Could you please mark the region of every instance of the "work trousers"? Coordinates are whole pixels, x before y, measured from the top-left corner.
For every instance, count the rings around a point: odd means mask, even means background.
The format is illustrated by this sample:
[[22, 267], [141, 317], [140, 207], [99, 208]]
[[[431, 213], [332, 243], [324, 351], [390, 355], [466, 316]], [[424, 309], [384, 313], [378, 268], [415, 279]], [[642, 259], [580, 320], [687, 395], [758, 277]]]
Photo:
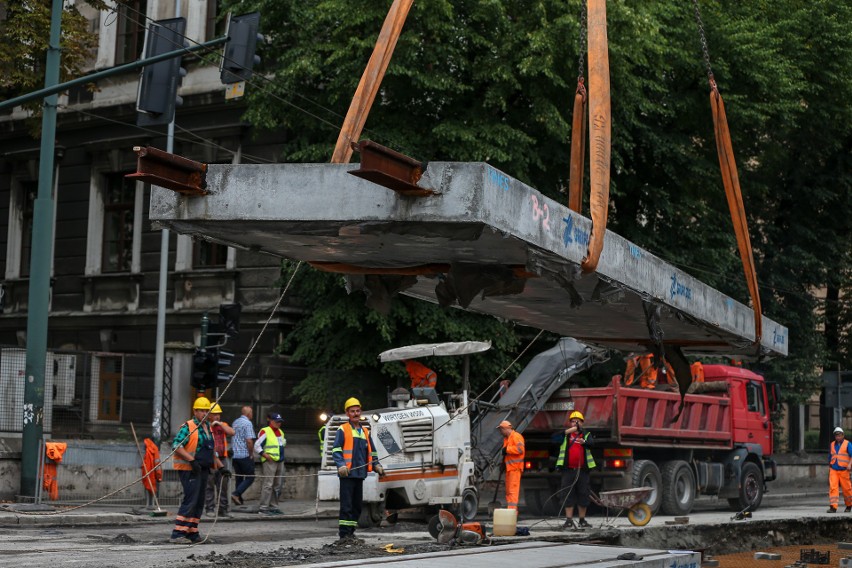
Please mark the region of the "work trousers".
[[506, 500], [508, 509], [517, 509], [519, 500], [520, 489], [520, 485], [522, 470], [506, 471], [505, 487], [506, 491]]
[[227, 468], [221, 468], [216, 470], [212, 470], [209, 476], [206, 486], [205, 507], [208, 513], [214, 513], [216, 508], [216, 502], [218, 496], [218, 510], [219, 514], [224, 514], [228, 512], [229, 500], [229, 477], [222, 474]]
[[590, 477], [588, 469], [584, 468], [565, 468], [562, 473], [561, 483], [565, 501], [565, 508], [572, 508], [576, 505], [583, 508], [588, 507], [590, 500]]
[[283, 488], [284, 482], [283, 476], [284, 472], [284, 465], [283, 461], [276, 462], [271, 460], [267, 460], [261, 463], [262, 486], [260, 504], [260, 510], [274, 509], [278, 508], [280, 494]]
[[185, 537], [193, 541], [200, 540], [198, 527], [204, 508], [205, 490], [209, 473], [209, 468], [202, 468], [196, 475], [191, 471], [180, 470], [178, 474], [184, 492], [184, 496], [176, 516], [175, 524], [170, 538]]
[[836, 470], [829, 467], [829, 487], [830, 485], [829, 496], [830, 506], [836, 508], [839, 502], [839, 488], [842, 490], [846, 507], [852, 506], [852, 481], [850, 481], [850, 473], [847, 469], [841, 470]]
[[339, 523], [339, 534], [340, 538], [354, 535], [362, 509], [363, 491], [363, 478], [342, 477], [340, 480], [340, 500]]
[[253, 483], [255, 478], [255, 463], [253, 458], [249, 457], [243, 458], [233, 458], [232, 461], [235, 474], [235, 489], [233, 494], [241, 498], [243, 494]]

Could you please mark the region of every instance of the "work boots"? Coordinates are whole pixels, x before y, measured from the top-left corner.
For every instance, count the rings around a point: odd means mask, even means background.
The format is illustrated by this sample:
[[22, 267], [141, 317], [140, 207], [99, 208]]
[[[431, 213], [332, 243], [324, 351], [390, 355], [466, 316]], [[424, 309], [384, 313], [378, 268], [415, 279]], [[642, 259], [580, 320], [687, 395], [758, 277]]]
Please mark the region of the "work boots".
[[577, 527], [574, 522], [572, 518], [566, 518], [566, 519], [562, 527], [562, 530], [575, 530]]
[[835, 513], [837, 512], [837, 508], [833, 506], [831, 506], [827, 511], [827, 513]]
[[591, 524], [587, 522], [585, 518], [580, 518], [578, 524], [579, 528], [592, 528]]
[[852, 512], [852, 506], [847, 506], [844, 511], [846, 513]]

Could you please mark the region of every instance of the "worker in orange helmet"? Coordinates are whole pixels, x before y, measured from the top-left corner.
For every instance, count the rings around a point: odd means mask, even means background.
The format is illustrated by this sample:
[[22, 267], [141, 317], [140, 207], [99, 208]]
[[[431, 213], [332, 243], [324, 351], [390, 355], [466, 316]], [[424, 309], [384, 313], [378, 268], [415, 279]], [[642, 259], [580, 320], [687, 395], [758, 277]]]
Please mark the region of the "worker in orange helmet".
[[524, 468], [525, 444], [523, 436], [515, 430], [511, 422], [504, 420], [497, 426], [504, 438], [502, 453], [506, 470], [506, 502], [509, 509], [518, 509], [521, 476]]
[[852, 482], [850, 482], [850, 470], [852, 470], [852, 447], [846, 439], [842, 427], [836, 427], [833, 432], [834, 440], [830, 445], [829, 481], [830, 485], [829, 495], [830, 505], [827, 513], [836, 513], [839, 501], [839, 490], [842, 489], [846, 507], [844, 512], [852, 512]]

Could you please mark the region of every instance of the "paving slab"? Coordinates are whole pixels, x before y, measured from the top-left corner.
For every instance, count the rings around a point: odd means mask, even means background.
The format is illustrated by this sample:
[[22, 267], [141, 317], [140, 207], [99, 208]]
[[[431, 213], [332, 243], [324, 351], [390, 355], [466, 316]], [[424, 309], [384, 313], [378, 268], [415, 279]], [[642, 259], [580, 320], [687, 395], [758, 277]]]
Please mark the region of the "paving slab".
[[[208, 196], [185, 196], [160, 187], [152, 190], [150, 219], [177, 232], [275, 256], [310, 262], [327, 270], [349, 271], [352, 285], [369, 287], [374, 301], [383, 292], [389, 299], [396, 291], [433, 302], [444, 302], [622, 351], [646, 351], [649, 344], [648, 314], [656, 313], [666, 343], [694, 353], [756, 354], [753, 310], [609, 230], [606, 234], [603, 252], [595, 272], [583, 275], [579, 266], [587, 252], [592, 221], [485, 163], [431, 162], [418, 185], [435, 191], [432, 196], [408, 197], [347, 173], [358, 165], [316, 164], [210, 165], [207, 176]], [[788, 349], [788, 329], [764, 316], [760, 350], [763, 356], [784, 356]]]
[[[700, 552], [688, 551], [664, 551], [648, 549], [628, 549], [620, 547], [599, 546], [533, 541], [519, 544], [484, 547], [459, 547], [449, 551], [392, 557], [370, 559], [369, 564], [392, 568], [416, 568], [441, 565], [450, 566], [464, 564], [465, 568], [516, 568], [521, 565], [525, 568], [582, 567], [610, 568], [615, 567], [678, 568], [700, 568]], [[303, 565], [303, 567], [322, 568], [351, 567], [352, 560]]]

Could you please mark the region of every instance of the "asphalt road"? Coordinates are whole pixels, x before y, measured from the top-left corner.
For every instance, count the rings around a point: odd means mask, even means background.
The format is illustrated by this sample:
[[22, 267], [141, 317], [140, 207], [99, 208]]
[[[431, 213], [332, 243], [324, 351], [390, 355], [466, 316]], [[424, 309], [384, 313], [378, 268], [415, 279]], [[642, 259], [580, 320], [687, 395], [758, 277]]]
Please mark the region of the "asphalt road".
[[[116, 523], [86, 526], [5, 526], [0, 529], [0, 566], [98, 566], [102, 568], [143, 568], [165, 566], [235, 566], [239, 568], [264, 568], [348, 558], [390, 555], [381, 548], [388, 544], [411, 551], [423, 552], [440, 549], [427, 533], [424, 524], [404, 521], [393, 527], [362, 530], [357, 534], [366, 541], [362, 546], [343, 550], [330, 544], [336, 540], [336, 518], [312, 520], [277, 517], [260, 519], [257, 515], [236, 514], [234, 518], [217, 520], [203, 519], [201, 529], [216, 542], [197, 546], [167, 545], [171, 525], [168, 519], [141, 518], [137, 521], [122, 525]], [[758, 527], [768, 521], [778, 534], [778, 539], [792, 544], [793, 536], [782, 535], [786, 522], [807, 530], [806, 520], [813, 519], [813, 526], [852, 521], [852, 513], [827, 515], [827, 497], [788, 494], [767, 498], [751, 520], [735, 521], [720, 502], [702, 501], [690, 516], [688, 525], [669, 526], [670, 517], [654, 517], [645, 529], [634, 528], [622, 515], [613, 519], [589, 518], [595, 528], [587, 531], [561, 532], [561, 519], [520, 519], [519, 525], [530, 527], [533, 539], [572, 542], [582, 542], [591, 539], [647, 548], [697, 547], [695, 539], [705, 538], [705, 548], [727, 541], [725, 552], [740, 545], [745, 549], [755, 545], [746, 536], [751, 526]], [[806, 533], [797, 535], [796, 541], [809, 539]], [[814, 532], [813, 543], [825, 537]], [[518, 536], [502, 542], [518, 542]], [[753, 531], [764, 535], [764, 529]]]

